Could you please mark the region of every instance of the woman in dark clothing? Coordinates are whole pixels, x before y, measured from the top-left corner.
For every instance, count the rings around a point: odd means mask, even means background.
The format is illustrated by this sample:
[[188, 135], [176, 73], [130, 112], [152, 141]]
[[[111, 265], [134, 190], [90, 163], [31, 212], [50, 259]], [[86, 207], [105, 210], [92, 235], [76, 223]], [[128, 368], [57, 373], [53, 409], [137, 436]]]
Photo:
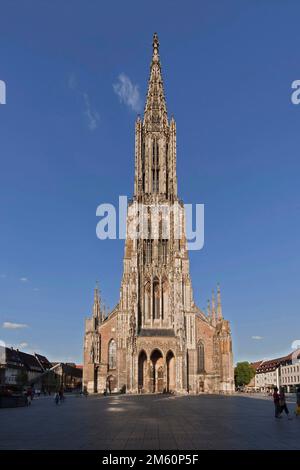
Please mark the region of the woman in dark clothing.
[[280, 413], [281, 415], [280, 398], [278, 391], [278, 388], [276, 387], [274, 387], [273, 398], [275, 410], [275, 418], [281, 418]]

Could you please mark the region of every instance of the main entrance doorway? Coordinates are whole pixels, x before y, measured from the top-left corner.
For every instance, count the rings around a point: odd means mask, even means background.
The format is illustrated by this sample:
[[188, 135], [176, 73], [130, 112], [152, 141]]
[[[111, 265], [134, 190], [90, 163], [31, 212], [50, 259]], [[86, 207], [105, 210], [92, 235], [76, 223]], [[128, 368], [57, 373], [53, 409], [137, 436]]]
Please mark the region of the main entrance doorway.
[[153, 393], [162, 393], [164, 388], [164, 365], [162, 353], [159, 350], [155, 349], [152, 353], [150, 357], [151, 365], [150, 390]]

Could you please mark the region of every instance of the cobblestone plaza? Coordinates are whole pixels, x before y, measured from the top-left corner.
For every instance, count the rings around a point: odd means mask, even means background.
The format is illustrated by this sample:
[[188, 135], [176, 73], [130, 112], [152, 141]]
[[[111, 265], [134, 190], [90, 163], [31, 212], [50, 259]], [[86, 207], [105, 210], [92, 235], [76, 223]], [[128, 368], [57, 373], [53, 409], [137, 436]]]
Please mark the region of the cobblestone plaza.
[[[149, 450], [164, 449], [196, 450], [209, 449], [300, 449], [300, 417], [289, 421], [285, 415], [279, 420], [275, 420], [272, 400], [245, 396], [223, 396], [211, 395], [189, 396], [148, 395], [140, 396], [116, 396], [98, 396], [85, 397], [69, 396], [62, 405], [56, 406], [52, 397], [35, 399], [30, 407], [0, 410], [0, 449], [99, 449], [110, 450], [143, 449]], [[295, 405], [291, 401], [288, 405], [292, 416]]]

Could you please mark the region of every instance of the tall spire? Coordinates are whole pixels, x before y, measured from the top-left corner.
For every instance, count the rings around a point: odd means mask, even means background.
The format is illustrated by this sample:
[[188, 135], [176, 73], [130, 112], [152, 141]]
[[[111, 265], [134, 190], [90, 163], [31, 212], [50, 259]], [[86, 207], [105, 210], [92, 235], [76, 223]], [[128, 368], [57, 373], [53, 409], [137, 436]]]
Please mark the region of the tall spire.
[[94, 291], [94, 297], [93, 312], [93, 316], [96, 321], [95, 323], [101, 322], [101, 302], [98, 284], [98, 281], [96, 281], [96, 285]]
[[163, 129], [168, 123], [166, 103], [164, 93], [159, 52], [159, 42], [157, 33], [154, 33], [153, 38], [153, 50], [152, 59], [150, 67], [150, 76], [148, 84], [148, 89], [144, 113], [144, 125], [147, 125], [148, 130], [159, 131]]
[[212, 292], [212, 302], [211, 300], [212, 308], [212, 322], [214, 326], [216, 323], [216, 315], [215, 304], [215, 300], [214, 289]]
[[208, 298], [207, 303], [207, 316], [210, 320], [211, 318], [211, 312], [210, 301]]
[[218, 321], [221, 321], [223, 318], [222, 312], [221, 297], [220, 286], [218, 283], [217, 290], [217, 317]]

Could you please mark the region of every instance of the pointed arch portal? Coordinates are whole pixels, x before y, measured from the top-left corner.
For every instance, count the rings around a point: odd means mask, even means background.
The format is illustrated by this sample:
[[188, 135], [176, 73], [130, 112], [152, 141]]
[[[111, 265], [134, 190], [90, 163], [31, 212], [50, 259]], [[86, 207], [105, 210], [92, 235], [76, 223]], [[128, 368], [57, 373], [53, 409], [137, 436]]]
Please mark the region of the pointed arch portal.
[[171, 392], [176, 390], [176, 383], [175, 364], [175, 357], [172, 351], [168, 351], [166, 358], [167, 372], [167, 392]]
[[164, 388], [164, 364], [162, 352], [157, 349], [155, 349], [152, 353], [150, 357], [151, 362], [150, 385], [151, 390], [149, 390], [153, 393], [162, 393]]
[[138, 388], [140, 392], [146, 391], [145, 390], [146, 386], [147, 370], [147, 356], [144, 350], [142, 350], [139, 355], [138, 362]]

